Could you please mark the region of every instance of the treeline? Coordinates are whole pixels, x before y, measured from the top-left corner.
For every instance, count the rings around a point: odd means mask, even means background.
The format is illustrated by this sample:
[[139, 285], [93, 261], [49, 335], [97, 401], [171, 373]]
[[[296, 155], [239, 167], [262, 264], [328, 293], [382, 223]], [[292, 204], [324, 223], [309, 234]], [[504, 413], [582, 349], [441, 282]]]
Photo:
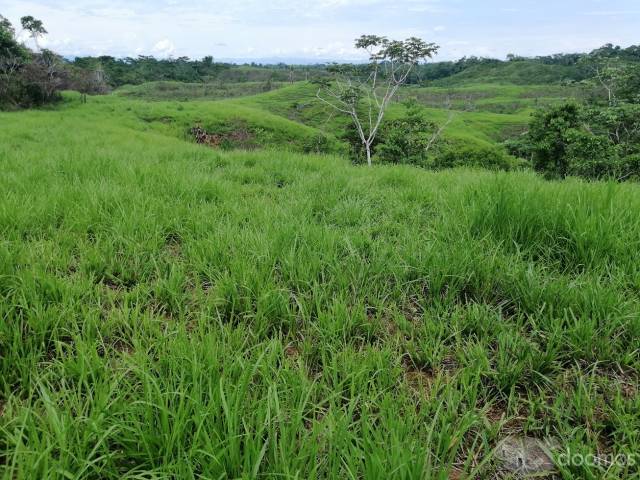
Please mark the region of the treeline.
[[[76, 57], [71, 64], [84, 70], [101, 71], [110, 86], [117, 87], [128, 84], [135, 85], [153, 81], [175, 81], [193, 83], [219, 82], [226, 83], [251, 82], [292, 82], [304, 80], [315, 80], [330, 76], [331, 65], [322, 64], [310, 65], [264, 64], [253, 63], [241, 65], [215, 61], [211, 55], [196, 61], [187, 57], [160, 59], [149, 56], [118, 58], [110, 56], [94, 57]], [[419, 66], [409, 79], [407, 83], [417, 85], [447, 80], [456, 77], [469, 82], [475, 79], [479, 81], [495, 80], [507, 83], [541, 84], [584, 81], [593, 77], [592, 58], [616, 58], [631, 62], [640, 62], [640, 45], [624, 48], [610, 44], [589, 53], [561, 54], [529, 58], [513, 55], [504, 60], [490, 58], [466, 57], [456, 61], [430, 63]]]
[[58, 99], [62, 90], [75, 90], [85, 93], [104, 93], [107, 89], [104, 76], [100, 70], [78, 68], [50, 50], [39, 48], [39, 41], [47, 32], [42, 22], [30, 16], [21, 17], [21, 28], [29, 33], [37, 48], [33, 51], [17, 41], [15, 29], [7, 19], [0, 15], [0, 108], [25, 108], [47, 104]]
[[534, 115], [528, 132], [519, 139], [507, 143], [511, 153], [530, 160], [534, 169], [550, 177], [561, 178], [571, 175], [592, 179], [611, 178], [618, 180], [640, 179], [640, 61], [640, 46], [622, 49], [608, 45], [593, 52], [580, 62], [589, 72], [589, 80], [599, 93], [583, 103], [573, 101], [538, 110]]
[[215, 62], [213, 56], [207, 56], [199, 60], [193, 60], [187, 57], [160, 59], [150, 56], [139, 56], [135, 58], [117, 58], [110, 56], [78, 57], [73, 60], [72, 64], [78, 68], [103, 71], [108, 82], [113, 88], [125, 85], [135, 85], [155, 81], [174, 81], [190, 83], [208, 83], [217, 82], [228, 83], [251, 82], [292, 82], [327, 76], [326, 65], [287, 65], [283, 63], [272, 65], [254, 63], [239, 65], [223, 62]]
[[422, 66], [417, 70], [414, 82], [426, 81], [433, 82], [455, 78], [464, 81], [494, 81], [503, 83], [530, 84], [567, 83], [589, 80], [594, 76], [593, 67], [594, 60], [603, 59], [616, 59], [623, 62], [640, 63], [640, 45], [635, 45], [625, 48], [608, 44], [600, 48], [588, 53], [557, 54], [548, 56], [524, 57], [512, 54], [508, 55], [506, 60], [475, 57], [465, 57], [456, 61], [431, 63]]

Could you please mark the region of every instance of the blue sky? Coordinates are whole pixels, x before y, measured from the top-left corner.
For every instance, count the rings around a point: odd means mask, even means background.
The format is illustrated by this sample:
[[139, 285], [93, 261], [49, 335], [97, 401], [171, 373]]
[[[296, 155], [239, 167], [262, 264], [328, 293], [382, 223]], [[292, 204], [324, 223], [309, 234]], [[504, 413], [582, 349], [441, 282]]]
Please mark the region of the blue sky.
[[65, 55], [106, 54], [117, 56], [155, 55], [161, 57], [186, 55], [196, 59], [209, 54], [218, 59], [302, 58], [312, 59], [355, 60], [359, 58], [352, 46], [354, 38], [365, 33], [383, 34], [393, 38], [418, 36], [441, 45], [440, 61], [468, 55], [503, 57], [508, 53], [531, 55], [589, 50], [609, 42], [625, 46], [640, 43], [640, 0], [483, 0], [267, 0], [190, 0], [0, 0], [0, 13], [16, 24], [22, 15], [33, 15], [43, 20], [49, 32], [45, 45]]

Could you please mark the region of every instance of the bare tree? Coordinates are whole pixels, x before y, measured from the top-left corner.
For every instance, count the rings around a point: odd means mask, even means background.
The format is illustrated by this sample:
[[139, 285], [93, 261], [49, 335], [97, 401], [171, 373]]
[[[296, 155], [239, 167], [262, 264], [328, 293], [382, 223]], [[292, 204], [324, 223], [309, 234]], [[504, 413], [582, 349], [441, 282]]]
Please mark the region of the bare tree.
[[455, 115], [452, 109], [452, 104], [451, 97], [448, 95], [444, 107], [448, 113], [447, 120], [442, 124], [438, 128], [433, 134], [429, 140], [425, 148], [425, 155], [427, 155], [429, 151], [436, 143], [453, 120]]
[[384, 37], [373, 35], [362, 35], [355, 43], [356, 48], [364, 50], [369, 54], [369, 64], [364, 68], [357, 66], [333, 66], [332, 70], [335, 75], [333, 81], [323, 81], [317, 93], [317, 98], [334, 109], [351, 117], [366, 152], [368, 166], [372, 166], [371, 149], [385, 114], [387, 108], [401, 86], [405, 84], [418, 64], [437, 53], [439, 47], [433, 43], [428, 43], [416, 37], [412, 37], [404, 41], [390, 40]]
[[4, 98], [8, 99], [9, 95], [9, 91], [15, 76], [24, 64], [23, 58], [7, 52], [6, 53], [0, 52], [0, 101]]
[[63, 71], [63, 66], [62, 59], [52, 51], [44, 49], [37, 60], [41, 65], [43, 74], [42, 77], [42, 87], [46, 97], [46, 101], [52, 99], [56, 94], [62, 82], [61, 75]]
[[23, 29], [29, 32], [30, 36], [34, 41], [36, 48], [39, 52], [40, 48], [38, 41], [38, 38], [42, 37], [48, 33], [46, 29], [45, 29], [41, 20], [36, 19], [32, 16], [25, 16], [21, 18], [21, 24]]

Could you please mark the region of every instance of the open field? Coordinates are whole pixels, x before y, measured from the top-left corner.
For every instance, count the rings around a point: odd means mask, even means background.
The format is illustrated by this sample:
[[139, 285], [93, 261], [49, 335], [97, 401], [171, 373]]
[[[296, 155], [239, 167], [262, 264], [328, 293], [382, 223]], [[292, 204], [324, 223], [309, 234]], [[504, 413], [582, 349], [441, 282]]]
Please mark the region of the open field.
[[[447, 108], [451, 108], [454, 118], [445, 131], [446, 137], [470, 144], [490, 145], [514, 136], [525, 130], [534, 108], [560, 102], [568, 98], [575, 98], [585, 94], [579, 89], [552, 85], [532, 86], [489, 84], [471, 84], [457, 87], [407, 87], [398, 97], [387, 114], [390, 119], [404, 116], [406, 109], [402, 103], [408, 99], [415, 99], [424, 109], [424, 114], [434, 122], [445, 123], [449, 115]], [[202, 98], [227, 100], [217, 103], [215, 112], [209, 112], [209, 117], [223, 111], [222, 105], [238, 110], [237, 117], [243, 117], [243, 111], [237, 107], [259, 109], [320, 130], [324, 135], [335, 136], [344, 131], [349, 122], [348, 118], [337, 115], [316, 99], [317, 86], [307, 82], [298, 82], [294, 84], [277, 84], [272, 91], [256, 95], [259, 84], [234, 84], [219, 90], [214, 84], [207, 87], [197, 84], [180, 84], [168, 82], [158, 82], [134, 87], [124, 87], [116, 91], [117, 95], [154, 101], [158, 109], [167, 102], [179, 101], [184, 109], [211, 108], [211, 103], [204, 104], [191, 102]], [[209, 93], [203, 98], [205, 88]], [[176, 104], [169, 104], [170, 109], [174, 108]]]
[[285, 83], [269, 82], [246, 82], [238, 83], [218, 82], [188, 83], [172, 81], [148, 82], [140, 85], [127, 85], [116, 90], [117, 95], [133, 98], [139, 98], [147, 100], [178, 100], [185, 101], [199, 99], [217, 100], [227, 98], [231, 98], [261, 93], [268, 89], [280, 88]]
[[[214, 102], [147, 102], [114, 96], [91, 98], [85, 106], [74, 95], [53, 109], [0, 114], [0, 475], [8, 479], [67, 478], [389, 478], [412, 479], [494, 478], [501, 475], [493, 449], [509, 433], [556, 439], [563, 452], [604, 455], [640, 453], [640, 397], [638, 393], [640, 314], [640, 191], [637, 184], [548, 182], [529, 172], [499, 173], [462, 169], [436, 173], [403, 166], [366, 168], [350, 165], [330, 127], [322, 128], [333, 155], [303, 155], [325, 118], [299, 94], [306, 86], [298, 84], [258, 96]], [[226, 152], [191, 144], [185, 134], [194, 123], [218, 125], [239, 119], [259, 130], [261, 151]], [[494, 144], [509, 126], [525, 124], [527, 109], [509, 113], [460, 111], [447, 134]], [[638, 463], [561, 466], [558, 477], [568, 479], [639, 478]], [[498, 88], [487, 100], [507, 95]], [[521, 95], [515, 86], [507, 100]]]

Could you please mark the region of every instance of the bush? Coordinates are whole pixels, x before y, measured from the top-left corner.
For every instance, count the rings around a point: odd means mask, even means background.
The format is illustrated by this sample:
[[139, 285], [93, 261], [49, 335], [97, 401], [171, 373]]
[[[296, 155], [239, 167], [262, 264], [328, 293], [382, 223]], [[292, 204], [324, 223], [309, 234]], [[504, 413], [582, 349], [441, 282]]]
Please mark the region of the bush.
[[564, 177], [569, 173], [569, 163], [566, 150], [568, 143], [566, 136], [568, 131], [580, 128], [580, 106], [575, 103], [567, 103], [547, 110], [540, 110], [536, 113], [530, 125], [529, 136], [532, 146], [532, 157], [533, 167], [538, 171], [548, 174], [546, 175]]
[[640, 181], [640, 153], [636, 153], [638, 154], [627, 155], [618, 160], [617, 173], [618, 174], [617, 179], [620, 180], [631, 180]]
[[[404, 103], [408, 111], [405, 117], [386, 122], [382, 126], [373, 147], [374, 155], [374, 163], [413, 165], [429, 169], [443, 169], [464, 166], [485, 168], [493, 170], [510, 170], [523, 164], [500, 147], [470, 145], [451, 142], [443, 139], [438, 125], [424, 118], [422, 109], [416, 101], [410, 100]], [[352, 157], [355, 163], [364, 163], [364, 149], [355, 128], [351, 126], [343, 137], [351, 146]]]
[[530, 156], [535, 169], [549, 177], [563, 177], [573, 175], [591, 179], [611, 178], [628, 179], [638, 177], [638, 156], [640, 152], [640, 106], [632, 104], [621, 104], [606, 107], [592, 106], [586, 107], [571, 102], [535, 112], [527, 137], [509, 144], [510, 151], [524, 157]]
[[567, 144], [566, 148], [567, 170], [567, 174], [588, 178], [603, 178], [615, 176], [618, 162], [617, 152], [613, 144], [605, 136], [597, 136], [583, 130], [571, 129], [566, 132], [565, 137]]
[[451, 168], [463, 166], [484, 168], [492, 170], [510, 170], [520, 165], [517, 159], [500, 148], [469, 145], [462, 145], [450, 144], [441, 149], [440, 153], [436, 156], [430, 167], [438, 169]]
[[329, 140], [325, 135], [319, 133], [311, 137], [306, 140], [302, 146], [302, 151], [305, 153], [313, 153], [317, 154], [324, 153], [329, 153], [331, 150], [331, 146]]
[[426, 167], [438, 146], [436, 135], [438, 128], [436, 124], [427, 120], [422, 116], [420, 108], [414, 101], [408, 101], [407, 106], [408, 112], [407, 117], [389, 122], [384, 124], [379, 136], [379, 142], [375, 149], [375, 157], [380, 163], [401, 164], [408, 164]]

